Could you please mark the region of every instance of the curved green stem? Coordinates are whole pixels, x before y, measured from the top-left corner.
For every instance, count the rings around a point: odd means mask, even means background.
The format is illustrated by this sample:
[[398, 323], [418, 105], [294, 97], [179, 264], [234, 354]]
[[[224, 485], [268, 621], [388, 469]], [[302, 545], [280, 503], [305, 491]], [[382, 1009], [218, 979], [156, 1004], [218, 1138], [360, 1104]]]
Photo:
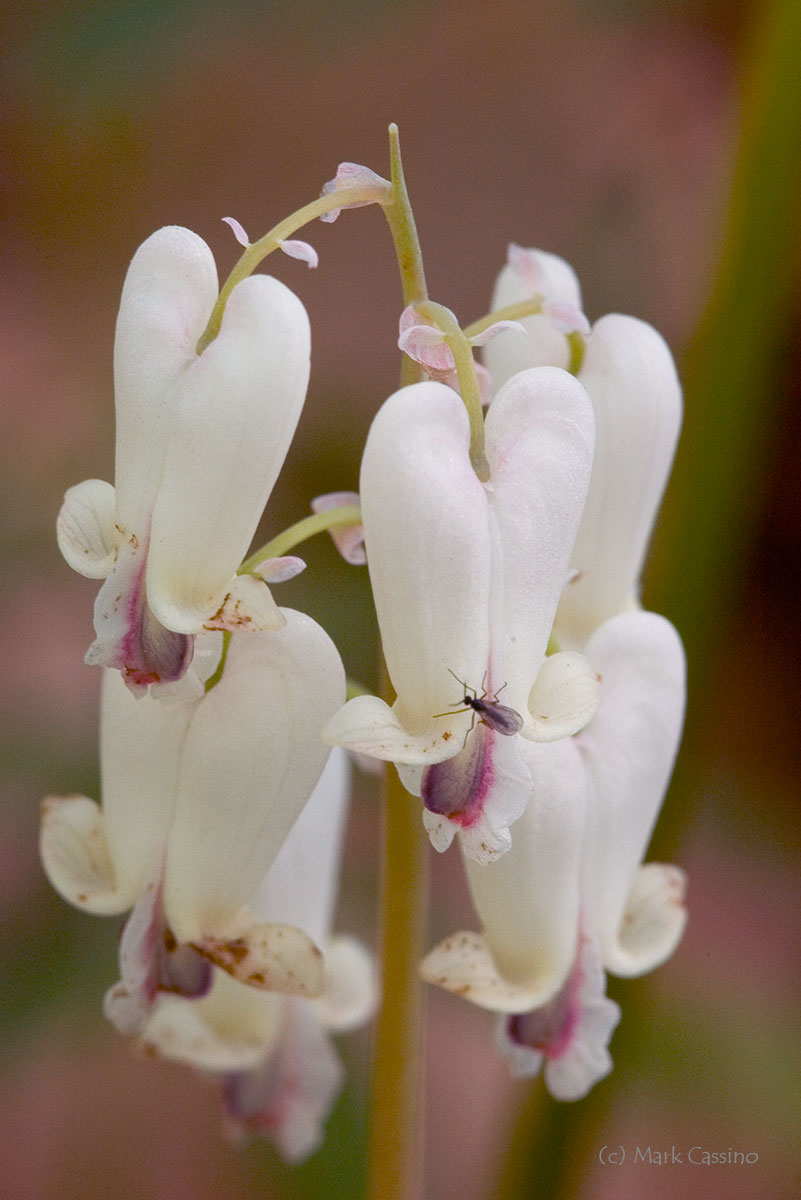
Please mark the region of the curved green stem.
[[196, 351], [199, 355], [212, 342], [219, 332], [225, 306], [234, 287], [240, 282], [251, 275], [258, 265], [284, 241], [303, 226], [331, 211], [349, 206], [377, 202], [374, 185], [359, 185], [339, 189], [315, 199], [280, 222], [256, 242], [248, 246], [222, 286], [206, 327], [197, 344]]
[[267, 559], [279, 557], [314, 535], [340, 525], [353, 525], [361, 522], [361, 510], [359, 505], [348, 505], [326, 510], [306, 517], [289, 527], [247, 558], [238, 569], [237, 574], [251, 574]]
[[421, 315], [431, 320], [444, 334], [446, 343], [453, 353], [462, 399], [467, 410], [470, 423], [470, 457], [473, 468], [479, 479], [486, 481], [489, 477], [489, 467], [484, 450], [484, 423], [480, 394], [471, 344], [450, 310], [429, 300], [416, 306]]

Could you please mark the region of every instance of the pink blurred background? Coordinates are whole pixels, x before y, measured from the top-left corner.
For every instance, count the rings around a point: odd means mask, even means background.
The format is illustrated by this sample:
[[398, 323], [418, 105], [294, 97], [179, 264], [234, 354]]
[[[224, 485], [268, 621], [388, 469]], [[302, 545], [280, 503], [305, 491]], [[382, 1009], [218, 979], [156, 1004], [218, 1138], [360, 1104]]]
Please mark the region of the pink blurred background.
[[[56, 551], [53, 524], [65, 488], [89, 476], [113, 477], [111, 348], [120, 287], [133, 250], [162, 223], [188, 224], [210, 242], [224, 274], [238, 254], [222, 215], [236, 215], [253, 238], [317, 194], [342, 159], [387, 171], [386, 126], [397, 121], [432, 294], [467, 322], [484, 313], [509, 240], [558, 252], [577, 267], [591, 319], [609, 310], [635, 313], [660, 327], [681, 362], [713, 285], [738, 129], [739, 69], [757, 7], [723, 0], [431, 2], [209, 3], [110, 2], [7, 5], [2, 20], [4, 204], [0, 269], [3, 418], [2, 732], [4, 764], [0, 818], [0, 899], [4, 911], [0, 1194], [16, 1200], [209, 1200], [346, 1195], [362, 1158], [367, 1034], [343, 1042], [352, 1079], [323, 1151], [298, 1173], [285, 1168], [266, 1147], [236, 1150], [220, 1138], [215, 1089], [178, 1068], [138, 1059], [100, 1017], [100, 996], [115, 976], [115, 925], [71, 912], [49, 889], [36, 860], [38, 801], [47, 791], [96, 793], [97, 673], [81, 662], [91, 636], [92, 584], [72, 575]], [[575, 1196], [779, 1200], [801, 1194], [797, 1147], [799, 930], [797, 693], [799, 365], [796, 286], [762, 455], [746, 481], [754, 515], [727, 567], [725, 611], [706, 665], [690, 661], [690, 675], [714, 679], [713, 691], [695, 700], [692, 758], [680, 772], [687, 818], [675, 856], [690, 875], [690, 926], [676, 957], [651, 978], [625, 984], [616, 994], [650, 1018], [623, 1074], [615, 1071], [569, 1153]], [[401, 299], [391, 244], [379, 214], [368, 209], [306, 231], [322, 257], [316, 273], [289, 260], [269, 264], [307, 304], [313, 327], [313, 378], [301, 430], [263, 528], [268, 535], [306, 513], [309, 495], [357, 485], [359, 453], [371, 415], [397, 379], [396, 324]], [[498, 1194], [503, 1147], [530, 1086], [510, 1083], [490, 1044], [491, 1020], [456, 998], [429, 996], [427, 1192], [435, 1200], [488, 1200]], [[321, 545], [310, 550], [307, 576], [280, 597], [308, 608], [338, 639], [350, 674], [372, 682], [373, 626], [365, 582]], [[369, 781], [361, 781], [349, 842], [341, 925], [372, 939], [378, 866], [378, 808]], [[435, 861], [431, 939], [472, 921], [456, 855]], [[753, 1166], [688, 1166], [687, 1149], [756, 1151]], [[684, 1151], [683, 1165], [632, 1164], [635, 1146]], [[598, 1152], [606, 1144], [628, 1150], [625, 1167], [602, 1166]], [[702, 609], [704, 580], [686, 580]], [[323, 571], [331, 594], [314, 593]]]

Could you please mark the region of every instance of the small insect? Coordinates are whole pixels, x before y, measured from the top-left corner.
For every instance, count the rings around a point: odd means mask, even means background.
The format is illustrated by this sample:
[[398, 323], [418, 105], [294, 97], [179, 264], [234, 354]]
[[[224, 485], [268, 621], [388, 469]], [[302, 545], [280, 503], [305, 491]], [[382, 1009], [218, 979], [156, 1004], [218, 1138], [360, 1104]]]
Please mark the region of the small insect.
[[[477, 720], [503, 736], [513, 736], [523, 728], [523, 717], [514, 709], [498, 702], [498, 697], [505, 687], [505, 682], [497, 692], [490, 694], [484, 687], [487, 675], [486, 671], [482, 680], [482, 693], [479, 697], [476, 689], [470, 687], [449, 669], [450, 673], [465, 691], [461, 700], [455, 703], [473, 711], [471, 724], [465, 735], [464, 745]], [[435, 718], [451, 715], [459, 710], [455, 706], [452, 710], [434, 715]]]

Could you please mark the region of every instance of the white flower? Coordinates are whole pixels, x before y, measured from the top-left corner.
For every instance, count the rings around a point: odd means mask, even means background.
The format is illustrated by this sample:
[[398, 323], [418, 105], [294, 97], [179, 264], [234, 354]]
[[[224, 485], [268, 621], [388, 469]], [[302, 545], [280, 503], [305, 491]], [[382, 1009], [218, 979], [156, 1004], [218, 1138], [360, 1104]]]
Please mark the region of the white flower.
[[138, 250], [127, 273], [117, 325], [114, 362], [116, 417], [115, 487], [93, 479], [68, 490], [57, 527], [59, 545], [70, 566], [89, 577], [105, 580], [95, 604], [95, 638], [86, 661], [119, 669], [132, 690], [182, 678], [191, 662], [194, 636], [204, 629], [266, 629], [279, 627], [282, 619], [263, 580], [236, 575], [284, 459], [303, 404], [309, 372], [309, 327], [303, 304], [280, 282], [265, 276], [253, 276], [236, 285], [226, 305], [219, 334], [199, 356], [196, 349], [219, 292], [211, 250], [196, 234], [179, 227], [167, 227], [152, 235]]
[[[323, 732], [329, 742], [400, 764], [406, 786], [424, 796], [427, 826], [438, 849], [444, 849], [458, 830], [471, 857], [487, 862], [509, 847], [508, 826], [522, 813], [531, 785], [519, 749], [522, 739], [558, 739], [579, 729], [593, 712], [598, 682], [580, 655], [544, 657], [589, 481], [593, 440], [592, 410], [584, 388], [563, 370], [541, 369], [515, 375], [495, 397], [485, 424], [489, 480], [481, 483], [470, 464], [468, 419], [460, 398], [444, 384], [429, 381], [400, 390], [383, 405], [372, 425], [362, 463], [360, 491], [367, 558], [388, 670], [398, 698], [393, 708], [368, 695], [350, 701]], [[496, 703], [518, 714], [521, 736], [509, 736], [517, 726], [491, 720]]]
[[[645, 553], [673, 460], [681, 421], [681, 390], [670, 351], [658, 331], [636, 318], [611, 313], [596, 322], [588, 335], [578, 377], [591, 396], [597, 429], [592, 475], [587, 502], [570, 561], [570, 575], [558, 608], [555, 631], [560, 647], [581, 647], [606, 618], [639, 605], [639, 580]], [[499, 339], [486, 347], [483, 355], [497, 387], [525, 366], [547, 363], [566, 364], [568, 342], [545, 315], [524, 318], [528, 337]], [[529, 297], [532, 285], [526, 268], [539, 268], [547, 296], [580, 305], [579, 285], [570, 266], [553, 255], [518, 249], [500, 275], [493, 299], [494, 308]]]
[[323, 630], [304, 614], [285, 609], [281, 630], [232, 639], [222, 679], [198, 701], [165, 706], [148, 696], [136, 701], [115, 671], [104, 675], [101, 722], [102, 809], [87, 797], [52, 797], [45, 801], [41, 837], [42, 860], [51, 882], [66, 899], [89, 912], [112, 914], [134, 909], [122, 943], [123, 984], [117, 995], [121, 1025], [135, 1027], [159, 989], [196, 994], [206, 988], [198, 956], [253, 986], [317, 996], [323, 985], [322, 955], [308, 934], [290, 925], [262, 921], [252, 905], [258, 889], [323, 770], [328, 752], [319, 737], [320, 728], [343, 701], [344, 674], [337, 650]]

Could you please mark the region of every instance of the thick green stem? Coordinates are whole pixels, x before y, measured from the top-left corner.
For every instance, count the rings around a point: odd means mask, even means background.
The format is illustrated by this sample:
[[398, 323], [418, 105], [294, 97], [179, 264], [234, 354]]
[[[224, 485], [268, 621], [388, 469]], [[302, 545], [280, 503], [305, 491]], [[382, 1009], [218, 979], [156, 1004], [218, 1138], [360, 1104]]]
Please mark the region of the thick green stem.
[[370, 1137], [367, 1200], [418, 1200], [422, 1195], [423, 1133], [421, 1107], [423, 1076], [423, 995], [417, 968], [425, 942], [427, 910], [427, 846], [421, 821], [419, 801], [406, 792], [392, 765], [386, 772], [382, 914], [382, 1005], [376, 1026], [370, 1099]]
[[445, 340], [453, 354], [458, 377], [461, 396], [467, 410], [470, 424], [470, 457], [473, 468], [479, 479], [485, 481], [489, 479], [489, 466], [485, 455], [483, 411], [471, 344], [451, 312], [444, 306], [429, 301], [416, 306], [421, 315], [433, 321], [445, 336]]

